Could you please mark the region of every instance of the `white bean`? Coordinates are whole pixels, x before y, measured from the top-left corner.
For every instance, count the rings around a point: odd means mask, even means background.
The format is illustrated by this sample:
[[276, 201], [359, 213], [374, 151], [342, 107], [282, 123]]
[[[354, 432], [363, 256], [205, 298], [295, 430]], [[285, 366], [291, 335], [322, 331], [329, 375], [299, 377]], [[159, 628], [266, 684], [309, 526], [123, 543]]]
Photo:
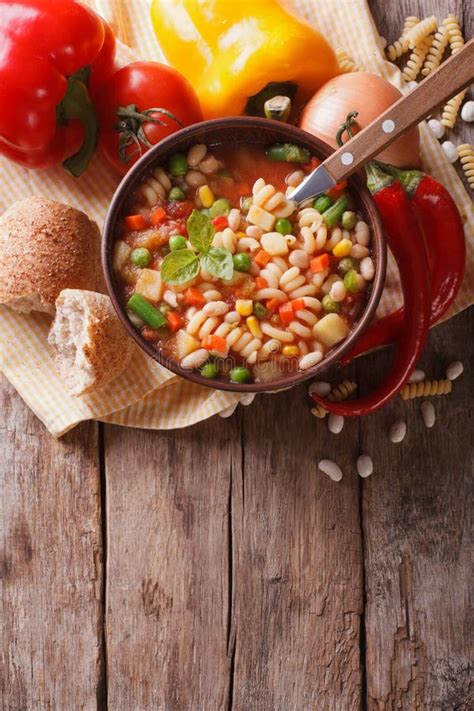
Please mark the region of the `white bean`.
[[234, 232], [238, 230], [240, 223], [240, 211], [236, 207], [230, 210], [227, 218], [228, 220], [228, 225]]
[[218, 300], [216, 301], [212, 301], [207, 303], [203, 306], [202, 311], [208, 315], [213, 316], [220, 316], [226, 314], [229, 310], [229, 306], [223, 301]]
[[305, 177], [305, 172], [299, 170], [294, 171], [286, 177], [285, 182], [288, 186], [297, 187]]
[[318, 466], [320, 470], [331, 478], [335, 482], [341, 481], [342, 477], [342, 470], [335, 462], [328, 459], [324, 459], [319, 461]]
[[436, 417], [435, 410], [432, 402], [428, 401], [423, 401], [420, 406], [421, 413], [422, 417], [424, 423], [427, 428], [431, 428], [435, 425]]
[[366, 281], [372, 281], [374, 277], [375, 273], [375, 269], [373, 261], [371, 257], [366, 257], [361, 261], [360, 266], [360, 272]]
[[366, 247], [362, 245], [358, 244], [352, 246], [350, 252], [350, 256], [356, 259], [362, 259], [370, 255], [370, 250]]
[[206, 175], [210, 175], [218, 171], [219, 165], [218, 161], [211, 155], [209, 155], [200, 162], [198, 166], [200, 171], [206, 174]]
[[177, 295], [172, 291], [168, 289], [165, 291], [163, 295], [163, 300], [172, 307], [175, 308], [177, 307]]
[[370, 230], [368, 224], [362, 220], [359, 220], [355, 226], [355, 236], [357, 243], [363, 246], [367, 247], [370, 243]]
[[430, 119], [427, 123], [430, 130], [435, 137], [439, 139], [442, 138], [445, 132], [445, 128], [441, 122], [435, 119]]
[[318, 364], [322, 360], [323, 356], [320, 351], [315, 351], [305, 355], [300, 358], [299, 363], [299, 368], [302, 370], [306, 370]]
[[193, 167], [197, 166], [204, 158], [207, 152], [207, 146], [204, 144], [196, 144], [190, 148], [187, 155], [187, 161], [190, 166]]
[[309, 265], [309, 257], [307, 252], [303, 250], [297, 249], [293, 250], [289, 256], [289, 261], [292, 265], [301, 269], [306, 269]]
[[210, 289], [204, 292], [204, 298], [205, 298], [207, 302], [218, 301], [222, 299], [222, 294], [218, 291], [214, 289]]
[[415, 368], [410, 377], [408, 381], [410, 383], [421, 382], [425, 380], [425, 373], [422, 369]]
[[198, 349], [183, 358], [180, 363], [181, 367], [185, 369], [192, 369], [200, 367], [209, 357], [209, 351], [206, 349]]
[[195, 170], [191, 170], [186, 173], [185, 180], [188, 185], [195, 188], [202, 186], [207, 184], [207, 180], [206, 176], [202, 173]]
[[323, 397], [329, 394], [331, 390], [331, 384], [325, 381], [316, 381], [311, 384], [308, 391], [310, 396], [314, 393]]
[[449, 141], [444, 141], [441, 145], [441, 147], [449, 161], [452, 163], [456, 162], [458, 158], [458, 151], [456, 147], [453, 142]]
[[461, 117], [463, 121], [468, 122], [474, 122], [474, 101], [471, 100], [466, 102], [462, 108], [461, 113]]
[[340, 415], [330, 414], [328, 418], [328, 427], [329, 431], [335, 434], [339, 434], [342, 430], [344, 425], [344, 417]]
[[447, 368], [445, 373], [447, 378], [450, 380], [454, 380], [460, 376], [463, 372], [464, 368], [461, 361], [455, 361], [450, 364]]
[[397, 420], [391, 427], [389, 433], [390, 438], [391, 442], [396, 443], [400, 443], [405, 437], [407, 428], [406, 423], [402, 420]]
[[356, 465], [358, 473], [362, 478], [366, 478], [373, 474], [373, 463], [371, 457], [363, 454], [358, 457]]
[[346, 295], [346, 289], [342, 281], [336, 281], [332, 286], [329, 293], [330, 297], [336, 302], [341, 302], [345, 299]]

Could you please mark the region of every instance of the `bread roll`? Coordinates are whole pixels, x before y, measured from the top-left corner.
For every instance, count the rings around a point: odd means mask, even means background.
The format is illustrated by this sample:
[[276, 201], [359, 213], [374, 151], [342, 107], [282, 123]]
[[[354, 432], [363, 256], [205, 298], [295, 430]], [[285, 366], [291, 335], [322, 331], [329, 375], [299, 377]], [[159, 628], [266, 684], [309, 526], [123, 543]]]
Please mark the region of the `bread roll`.
[[38, 195], [14, 203], [0, 218], [0, 302], [21, 312], [40, 311], [53, 314], [55, 301], [62, 290], [66, 288], [89, 289], [93, 291], [104, 291], [100, 257], [100, 235], [97, 225], [82, 212], [70, 206], [49, 200]]
[[47, 339], [54, 349], [56, 366], [72, 395], [77, 396], [102, 387], [118, 377], [129, 363], [133, 350], [133, 342], [124, 329], [115, 312], [111, 301], [108, 296], [89, 291], [66, 289], [61, 292], [56, 302], [56, 314]]

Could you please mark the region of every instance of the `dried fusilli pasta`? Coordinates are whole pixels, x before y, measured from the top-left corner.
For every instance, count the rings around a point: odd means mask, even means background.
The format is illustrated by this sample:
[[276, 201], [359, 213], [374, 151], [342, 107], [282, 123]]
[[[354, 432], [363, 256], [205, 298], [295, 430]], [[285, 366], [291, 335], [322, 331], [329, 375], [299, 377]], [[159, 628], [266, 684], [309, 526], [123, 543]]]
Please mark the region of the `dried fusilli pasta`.
[[414, 16], [410, 16], [406, 18], [404, 28], [402, 34], [399, 39], [387, 47], [386, 53], [389, 60], [394, 61], [403, 54], [408, 51], [409, 47], [407, 34], [414, 26], [420, 22], [420, 19]]
[[349, 56], [345, 50], [341, 48], [336, 48], [336, 56], [339, 66], [340, 73], [348, 73], [355, 72], [364, 71], [364, 68], [359, 65]]
[[469, 186], [474, 190], [474, 149], [472, 145], [468, 143], [458, 145], [458, 154], [465, 174], [468, 181]]
[[462, 103], [467, 92], [467, 90], [463, 90], [463, 91], [451, 98], [446, 104], [443, 109], [441, 119], [441, 124], [446, 127], [451, 129], [454, 128]]
[[[357, 387], [356, 382], [346, 379], [333, 388], [328, 395], [327, 399], [332, 402], [338, 402], [347, 399], [353, 394]], [[326, 409], [317, 404], [310, 410], [312, 414], [320, 419], [324, 418], [328, 414]]]
[[408, 31], [406, 36], [408, 40], [409, 47], [413, 49], [421, 44], [423, 40], [437, 29], [437, 19], [434, 15], [418, 23]]
[[400, 393], [401, 398], [404, 400], [413, 399], [419, 397], [424, 397], [438, 395], [443, 395], [451, 393], [452, 389], [452, 381], [447, 379], [441, 380], [427, 381], [408, 383], [404, 386]]
[[445, 26], [440, 26], [435, 34], [432, 44], [427, 56], [421, 72], [423, 76], [427, 76], [440, 65], [445, 50], [448, 44], [449, 36], [448, 32]]
[[444, 27], [447, 29], [451, 53], [454, 54], [459, 51], [463, 47], [464, 43], [464, 39], [461, 31], [459, 22], [457, 18], [454, 14], [449, 14], [447, 18], [443, 22]]
[[432, 41], [432, 37], [425, 37], [418, 46], [415, 47], [411, 53], [406, 66], [403, 70], [403, 78], [407, 81], [414, 81], [418, 75], [420, 71], [431, 46]]

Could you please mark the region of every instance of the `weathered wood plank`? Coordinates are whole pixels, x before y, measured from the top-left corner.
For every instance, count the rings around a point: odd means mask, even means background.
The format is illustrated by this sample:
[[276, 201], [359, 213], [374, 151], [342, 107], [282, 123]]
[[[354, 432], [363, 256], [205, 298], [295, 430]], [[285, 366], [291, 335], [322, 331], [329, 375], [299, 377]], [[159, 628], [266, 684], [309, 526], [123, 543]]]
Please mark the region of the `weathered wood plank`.
[[110, 709], [133, 709], [137, 711], [192, 711], [200, 709], [226, 709], [228, 696], [230, 659], [228, 655], [229, 617], [229, 553], [228, 518], [231, 472], [240, 458], [240, 443], [236, 422], [217, 418], [192, 428], [171, 432], [147, 432], [106, 426], [107, 534], [108, 539], [106, 632], [108, 647], [108, 696]]
[[0, 382], [0, 449], [2, 453], [0, 465], [2, 500], [0, 566], [2, 635], [0, 673], [0, 710], [5, 711], [44, 711], [53, 709], [95, 711], [99, 706], [103, 690], [102, 638], [100, 496], [97, 437], [97, 426], [94, 422], [81, 426], [59, 441], [53, 439], [3, 378]]
[[[359, 481], [352, 471], [358, 451], [358, 422], [347, 422], [343, 435], [335, 436], [328, 432], [326, 420], [318, 420], [310, 414], [307, 385], [284, 393], [264, 396], [245, 411], [242, 420], [243, 447], [241, 472], [233, 472], [232, 501], [233, 573], [233, 609], [232, 636], [235, 646], [232, 708], [238, 711], [340, 710], [360, 708], [361, 674], [359, 656], [359, 631], [362, 608], [362, 576], [358, 494]], [[334, 458], [343, 468], [343, 482], [334, 483], [316, 468], [319, 458]]]

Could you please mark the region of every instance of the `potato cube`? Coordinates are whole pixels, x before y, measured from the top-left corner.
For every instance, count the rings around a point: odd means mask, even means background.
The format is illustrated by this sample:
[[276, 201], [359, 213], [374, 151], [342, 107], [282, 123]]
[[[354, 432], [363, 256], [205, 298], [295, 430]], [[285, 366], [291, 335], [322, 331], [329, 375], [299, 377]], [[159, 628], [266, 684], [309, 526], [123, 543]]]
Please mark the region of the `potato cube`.
[[113, 258], [113, 266], [114, 270], [118, 271], [122, 269], [128, 261], [130, 257], [132, 250], [130, 246], [125, 242], [121, 240], [117, 240], [114, 245]]
[[141, 270], [135, 289], [135, 292], [140, 294], [147, 299], [151, 301], [159, 301], [161, 298], [163, 287], [160, 272], [150, 269], [145, 268]]
[[265, 251], [274, 256], [279, 256], [286, 255], [289, 251], [288, 247], [288, 243], [283, 235], [277, 232], [268, 232], [262, 236], [261, 241], [261, 245]]
[[313, 336], [324, 345], [329, 348], [343, 340], [347, 335], [349, 331], [349, 326], [337, 313], [330, 313], [325, 316], [313, 326]]
[[248, 213], [247, 218], [248, 222], [257, 226], [261, 228], [265, 232], [270, 232], [273, 228], [276, 220], [275, 216], [267, 211], [256, 205], [252, 205]]
[[200, 341], [189, 334], [184, 330], [182, 329], [177, 332], [176, 337], [176, 342], [177, 356], [180, 361], [186, 356], [199, 348], [200, 348]]

